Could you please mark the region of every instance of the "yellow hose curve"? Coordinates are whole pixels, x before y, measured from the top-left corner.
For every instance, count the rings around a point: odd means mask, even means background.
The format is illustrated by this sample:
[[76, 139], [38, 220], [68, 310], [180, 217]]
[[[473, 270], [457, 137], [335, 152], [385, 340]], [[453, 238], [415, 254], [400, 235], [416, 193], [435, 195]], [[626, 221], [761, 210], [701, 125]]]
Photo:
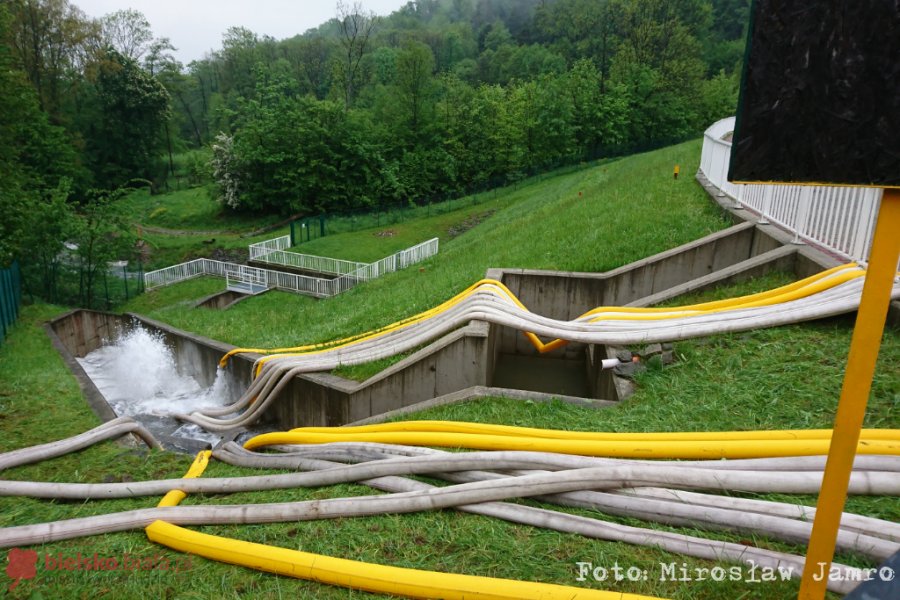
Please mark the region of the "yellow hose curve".
[[[718, 439], [694, 440], [640, 439], [617, 440], [613, 439], [567, 439], [501, 435], [406, 431], [351, 434], [292, 432], [262, 433], [247, 441], [244, 446], [248, 450], [276, 444], [317, 444], [348, 441], [488, 450], [509, 450], [551, 452], [565, 454], [626, 458], [713, 459], [763, 458], [767, 457], [827, 455], [831, 438], [807, 439]], [[858, 454], [877, 454], [900, 455], [900, 439], [871, 439], [861, 438], [858, 447]]]
[[[553, 584], [428, 571], [382, 565], [332, 557], [201, 533], [162, 521], [155, 521], [145, 528], [149, 540], [173, 549], [209, 559], [286, 576], [365, 591], [415, 598], [436, 598], [454, 600], [654, 600], [655, 597], [617, 592], [586, 589]], [[201, 476], [208, 464], [211, 453], [207, 451], [199, 453], [183, 478], [193, 478]], [[176, 506], [187, 496], [183, 491], [173, 490], [165, 495], [158, 506]]]
[[[662, 432], [646, 433], [574, 431], [545, 429], [470, 422], [416, 420], [357, 426], [327, 427], [301, 427], [289, 431], [300, 433], [326, 433], [338, 435], [353, 435], [361, 433], [400, 432], [434, 432], [501, 435], [506, 436], [582, 440], [604, 440], [617, 441], [640, 440], [680, 441], [703, 440], [802, 440], [831, 439], [832, 429], [731, 431], [717, 432]], [[900, 440], [900, 429], [862, 429], [862, 439], [896, 441]]]
[[583, 589], [559, 585], [446, 573], [387, 566], [320, 555], [205, 534], [157, 521], [147, 529], [151, 540], [177, 550], [232, 564], [292, 577], [361, 590], [415, 598], [434, 598], [464, 600], [475, 599], [484, 600], [646, 600], [652, 597], [616, 592]]

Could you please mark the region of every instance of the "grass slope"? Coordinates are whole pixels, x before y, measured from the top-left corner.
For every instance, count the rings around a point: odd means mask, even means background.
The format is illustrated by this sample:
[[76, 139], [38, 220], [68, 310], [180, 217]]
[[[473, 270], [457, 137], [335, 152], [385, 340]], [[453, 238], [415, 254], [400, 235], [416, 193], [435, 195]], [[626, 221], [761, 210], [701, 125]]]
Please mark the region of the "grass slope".
[[223, 211], [221, 205], [210, 196], [206, 188], [196, 187], [163, 194], [151, 195], [147, 189], [135, 190], [122, 200], [123, 206], [138, 224], [178, 230], [219, 231], [244, 232], [279, 221], [278, 215], [265, 215], [261, 216]]
[[442, 246], [466, 230], [492, 216], [495, 211], [508, 205], [512, 198], [505, 194], [498, 199], [466, 207], [442, 214], [383, 226], [364, 229], [355, 232], [335, 234], [305, 242], [290, 249], [294, 252], [371, 263], [399, 251], [436, 237], [440, 240]]
[[[697, 184], [688, 178], [674, 181], [671, 176], [672, 164], [680, 164], [685, 173], [696, 171], [701, 144], [694, 141], [571, 174], [554, 177], [498, 195], [497, 204], [503, 206], [486, 221], [442, 245], [439, 255], [420, 265], [384, 277], [336, 297], [320, 301], [283, 292], [271, 292], [247, 300], [226, 311], [195, 311], [185, 305], [161, 306], [151, 292], [130, 302], [126, 309], [151, 315], [179, 327], [241, 346], [285, 346], [324, 341], [364, 331], [428, 309], [483, 277], [488, 267], [535, 268], [602, 272], [700, 237], [729, 225]], [[353, 238], [369, 240], [371, 232], [357, 232], [344, 238], [349, 248]]]
[[[221, 280], [195, 280], [139, 297], [128, 307], [212, 337], [244, 344], [301, 343], [356, 332], [427, 308], [482, 276], [487, 265], [605, 270], [698, 236], [725, 225], [693, 182], [669, 180], [671, 164], [678, 161], [687, 173], [695, 166], [699, 145], [692, 143], [629, 159], [572, 177], [559, 177], [511, 194], [520, 194], [490, 220], [445, 245], [442, 254], [425, 265], [425, 273], [413, 268], [323, 302], [276, 292], [250, 299], [225, 312], [189, 308], [195, 299], [222, 288]], [[842, 318], [807, 324], [676, 343], [677, 364], [669, 369], [652, 368], [638, 377], [636, 395], [615, 408], [594, 410], [557, 403], [542, 404], [490, 399], [436, 409], [413, 416], [577, 430], [654, 431], [827, 427], [832, 421], [853, 320]], [[688, 600], [777, 599], [797, 596], [797, 582], [699, 581], [660, 581], [661, 564], [710, 569], [715, 563], [618, 543], [584, 539], [446, 510], [424, 514], [254, 526], [201, 527], [202, 531], [341, 557], [403, 566], [634, 592]], [[182, 555], [150, 544], [140, 531], [39, 546], [37, 578], [23, 581], [8, 595], [15, 598], [242, 598], [368, 598], [372, 595], [268, 575]], [[0, 352], [0, 451], [74, 435], [97, 423], [39, 324], [63, 309], [41, 305], [26, 307]], [[5, 472], [5, 478], [51, 481], [117, 481], [181, 476], [191, 459], [105, 444], [69, 456]], [[76, 503], [0, 497], [0, 527], [156, 505], [157, 498]], [[885, 336], [866, 426], [900, 427], [900, 333], [890, 330]], [[46, 555], [74, 556], [81, 555], [164, 557], [183, 571], [60, 572], [44, 569]], [[359, 485], [329, 488], [187, 498], [187, 504], [274, 502], [371, 493]], [[646, 581], [576, 582], [579, 560], [608, 568], [634, 566], [649, 573]], [[893, 520], [900, 520], [900, 507], [894, 498], [854, 497], [847, 506], [852, 511]], [[653, 526], [660, 529], [802, 553], [804, 548], [752, 536]], [[777, 275], [687, 298], [684, 303], [748, 293], [782, 284], [787, 278]], [[211, 477], [254, 473], [213, 462], [206, 474]], [[811, 504], [811, 497], [765, 495], [769, 498]], [[843, 562], [866, 566], [857, 556], [839, 556]], [[610, 517], [612, 521], [645, 527], [640, 521]], [[641, 186], [645, 183], [663, 197], [651, 197]]]

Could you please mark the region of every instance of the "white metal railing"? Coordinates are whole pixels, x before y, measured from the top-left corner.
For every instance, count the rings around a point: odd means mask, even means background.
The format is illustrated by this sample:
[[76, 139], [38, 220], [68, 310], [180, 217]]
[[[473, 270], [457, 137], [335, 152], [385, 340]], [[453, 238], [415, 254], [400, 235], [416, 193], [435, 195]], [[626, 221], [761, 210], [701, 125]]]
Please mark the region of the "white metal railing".
[[150, 272], [144, 274], [145, 289], [150, 289], [182, 281], [203, 275], [225, 276], [225, 263], [209, 259], [202, 258]]
[[226, 263], [225, 267], [226, 289], [233, 290], [254, 294], [259, 293], [266, 290], [270, 287], [267, 280], [266, 270], [239, 264], [231, 263]]
[[[348, 290], [358, 284], [398, 270], [437, 254], [440, 245], [437, 237], [391, 255], [371, 264], [355, 263], [357, 269], [333, 279], [308, 276], [207, 259], [194, 260], [144, 274], [145, 288], [150, 289], [175, 283], [203, 275], [211, 275], [225, 278], [228, 288], [256, 290], [261, 286], [321, 297], [333, 296]], [[271, 253], [280, 251], [270, 246]]]
[[290, 236], [287, 235], [249, 245], [249, 250], [250, 260], [261, 260], [268, 254], [273, 252], [286, 250], [291, 244]]
[[335, 293], [340, 293], [353, 287], [359, 283], [375, 279], [387, 273], [393, 272], [423, 260], [438, 253], [439, 249], [439, 238], [432, 239], [396, 253], [368, 265], [364, 265], [356, 271], [333, 280], [335, 288]]
[[735, 117], [720, 120], [709, 127], [704, 134], [700, 170], [711, 183], [724, 195], [733, 199], [739, 208], [746, 208], [760, 215], [762, 223], [770, 222], [792, 233], [796, 242], [805, 242], [822, 247], [845, 259], [866, 263], [869, 255], [874, 227], [883, 191], [876, 188], [801, 185], [735, 184], [727, 180], [732, 143], [721, 138], [734, 130]]
[[250, 245], [250, 260], [294, 268], [302, 270], [339, 276], [353, 272], [366, 265], [363, 263], [319, 256], [309, 255], [285, 251], [290, 245], [290, 235]]

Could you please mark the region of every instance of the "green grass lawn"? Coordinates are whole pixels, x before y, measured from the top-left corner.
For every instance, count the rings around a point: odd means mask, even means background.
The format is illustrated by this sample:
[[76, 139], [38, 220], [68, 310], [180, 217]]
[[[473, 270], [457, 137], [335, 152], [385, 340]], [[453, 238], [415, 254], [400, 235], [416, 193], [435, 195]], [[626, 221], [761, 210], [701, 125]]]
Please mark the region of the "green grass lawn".
[[[209, 196], [205, 188], [198, 187], [152, 196], [144, 189], [134, 191], [120, 201], [125, 212], [134, 223], [136, 232], [147, 245], [148, 253], [144, 266], [145, 271], [159, 269], [200, 257], [245, 261], [249, 244], [284, 235], [290, 231], [287, 225], [271, 232], [251, 237], [243, 237], [259, 228], [277, 223], [282, 217], [271, 215], [236, 214], [222, 210], [219, 204]], [[153, 226], [185, 232], [179, 236], [153, 231]]]
[[145, 264], [145, 272], [170, 266], [198, 258], [216, 258], [242, 262], [247, 260], [248, 252], [248, 245], [254, 243], [287, 234], [289, 230], [285, 227], [274, 231], [252, 237], [231, 233], [225, 234], [195, 234], [174, 236], [165, 234], [143, 231], [142, 236], [150, 250], [149, 260]]
[[443, 245], [487, 219], [491, 218], [496, 211], [507, 206], [513, 200], [510, 195], [503, 195], [495, 200], [467, 206], [447, 213], [353, 232], [330, 235], [299, 244], [290, 249], [294, 252], [371, 263], [397, 252], [436, 237], [440, 239], [440, 244]]
[[[222, 311], [192, 309], [194, 301], [225, 286], [220, 279], [197, 279], [149, 293], [131, 301], [126, 308], [214, 338], [241, 345], [275, 346], [320, 341], [366, 330], [431, 307], [482, 277], [488, 266], [604, 271], [696, 238], [728, 225], [704, 193], [691, 179], [671, 180], [671, 164], [679, 163], [686, 173], [696, 168], [700, 143], [691, 142], [574, 174], [557, 176], [497, 197], [504, 204], [488, 220], [444, 244], [440, 254], [419, 267], [396, 273], [323, 301], [272, 291]], [[837, 319], [676, 343], [677, 363], [638, 375], [636, 395], [613, 408], [597, 410], [563, 404], [487, 399], [425, 411], [411, 418], [447, 419], [576, 430], [655, 431], [828, 427], [832, 422], [852, 327], [852, 318]], [[624, 544], [592, 540], [445, 510], [432, 513], [269, 525], [201, 527], [201, 531], [357, 560], [419, 568], [574, 585], [685, 599], [782, 599], [796, 596], [798, 583], [700, 582], [575, 582], [579, 560], [602, 566], [636, 566], [658, 575], [661, 563], [710, 568], [717, 563]], [[39, 324], [63, 311], [59, 306], [27, 306], [0, 351], [0, 451], [64, 438], [98, 424]], [[11, 598], [212, 598], [367, 598], [371, 595], [266, 574], [192, 557], [184, 572], [58, 572], [39, 568], [36, 579], [21, 581]], [[8, 471], [5, 478], [49, 481], [120, 481], [181, 476], [191, 458], [104, 444], [66, 457]], [[158, 498], [83, 502], [57, 502], [0, 497], [0, 526], [24, 524], [156, 505]], [[872, 427], [900, 427], [900, 331], [886, 332], [866, 424]], [[148, 543], [142, 531], [73, 540], [36, 547], [41, 562], [45, 555], [166, 556], [173, 564], [186, 556]], [[355, 484], [318, 489], [188, 497], [186, 504], [273, 502], [365, 494], [371, 491]], [[852, 497], [848, 510], [895, 521], [900, 520], [900, 503], [894, 498]], [[759, 546], [802, 554], [804, 548], [759, 537], [650, 525], [656, 529], [731, 541], [748, 540]], [[677, 300], [680, 304], [768, 289], [787, 281], [777, 275]], [[206, 477], [255, 473], [214, 462]], [[765, 498], [814, 504], [812, 497], [760, 495]], [[843, 563], [873, 566], [855, 556], [838, 556]], [[647, 526], [636, 520], [602, 516], [615, 522]]]
[[261, 215], [238, 213], [223, 210], [220, 204], [212, 198], [205, 187], [196, 187], [163, 194], [151, 195], [147, 189], [135, 190], [122, 200], [123, 205], [136, 223], [152, 226], [178, 230], [244, 232], [277, 222], [281, 219], [276, 215]]

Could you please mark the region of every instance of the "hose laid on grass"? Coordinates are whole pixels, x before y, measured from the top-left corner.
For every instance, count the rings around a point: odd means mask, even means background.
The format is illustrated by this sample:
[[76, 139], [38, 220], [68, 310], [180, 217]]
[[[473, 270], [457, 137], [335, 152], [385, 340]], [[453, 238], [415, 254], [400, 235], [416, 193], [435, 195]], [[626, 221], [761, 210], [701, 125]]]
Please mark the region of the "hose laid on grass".
[[[724, 432], [722, 438], [707, 440], [670, 440], [663, 438], [615, 440], [610, 438], [594, 440], [559, 438], [543, 438], [431, 432], [402, 431], [362, 433], [351, 436], [354, 441], [410, 445], [420, 445], [487, 450], [514, 450], [625, 458], [716, 459], [725, 458], [749, 458], [783, 456], [824, 455], [828, 453], [831, 438], [811, 439], [790, 439], [754, 440], [736, 439]], [[350, 436], [338, 433], [311, 433], [296, 431], [262, 434], [251, 439], [245, 445], [249, 450], [269, 445], [323, 443], [347, 440]], [[900, 437], [889, 439], [872, 438], [868, 438], [864, 429], [857, 448], [858, 454], [875, 454], [900, 455]], [[898, 430], [881, 430], [897, 434]]]
[[[362, 442], [333, 442], [324, 444], [269, 445], [266, 449], [278, 451], [279, 455], [269, 455], [274, 459], [283, 460], [286, 468], [295, 469], [296, 459], [307, 458], [348, 462], [360, 462], [405, 456], [417, 456], [442, 453], [447, 451], [424, 447]], [[682, 460], [665, 463], [656, 460], [586, 457], [580, 457], [590, 462], [590, 466], [615, 465], [655, 465], [666, 464], [673, 466], [703, 468], [722, 470], [773, 471], [823, 471], [827, 456], [786, 456], [765, 458], [718, 460]], [[872, 455], [857, 455], [854, 460], [853, 471], [875, 471], [900, 473], [900, 456]]]
[[136, 421], [128, 417], [122, 416], [104, 423], [99, 426], [80, 434], [66, 439], [16, 450], [0, 454], [0, 470], [37, 462], [61, 456], [90, 446], [99, 442], [120, 437], [129, 433], [133, 434], [143, 441], [150, 448], [160, 449], [160, 445], [149, 431]]
[[[507, 521], [600, 539], [656, 548], [692, 557], [733, 562], [743, 562], [765, 568], [791, 567], [798, 577], [802, 571], [803, 557], [765, 550], [746, 545], [712, 540], [674, 533], [621, 525], [587, 517], [567, 514], [534, 507], [500, 502], [490, 502], [474, 505], [462, 505], [454, 508], [462, 511], [502, 519]], [[242, 449], [237, 444], [229, 444], [213, 452], [216, 458], [229, 464], [254, 468], [269, 468], [271, 456], [255, 454]], [[434, 487], [426, 483], [399, 477], [383, 477], [359, 482], [386, 492], [399, 492], [430, 489]], [[329, 461], [317, 461], [320, 469], [332, 468], [338, 464]], [[843, 588], [831, 590], [846, 593], [849, 589]], [[857, 548], [844, 548], [851, 551]]]
[[[708, 477], [738, 478], [747, 476], [760, 478], [772, 474], [764, 471], [739, 471], [721, 472], [706, 468], [681, 467], [674, 469], [652, 465], [578, 468], [559, 472], [531, 474], [463, 485], [382, 496], [267, 505], [173, 508], [184, 495], [184, 490], [170, 491], [162, 507], [44, 524], [0, 529], [0, 544], [17, 545], [70, 538], [85, 534], [124, 530], [144, 525], [157, 518], [188, 523], [236, 523], [327, 518], [372, 514], [406, 512], [517, 497], [550, 494], [591, 488], [605, 477], [619, 478], [634, 484], [635, 471], [672, 471], [690, 474], [693, 479]], [[429, 463], [432, 468], [459, 468], [484, 464], [476, 453], [443, 456], [443, 452], [421, 449], [399, 449], [403, 452], [415, 451], [426, 455], [379, 461], [380, 465], [355, 465], [324, 470], [327, 480], [344, 481], [348, 471], [368, 472], [361, 467], [377, 466], [410, 470], [410, 466]], [[498, 456], [495, 452], [489, 467], [508, 465], [515, 467], [552, 464], [556, 467], [566, 468], [585, 461], [606, 462], [588, 458], [563, 455], [548, 461], [545, 455], [530, 456], [524, 461], [524, 453], [508, 453], [511, 462], [503, 463], [496, 460]], [[559, 527], [573, 527], [574, 520], [552, 514], [533, 513], [542, 519], [557, 522]], [[868, 546], [868, 552], [879, 556], [888, 550], [880, 547], [882, 541], [878, 540]], [[797, 478], [794, 472], [777, 471], [775, 477]], [[189, 488], [201, 480], [183, 480], [178, 487]], [[848, 582], [858, 578], [858, 569], [846, 571]], [[867, 536], [856, 536], [857, 542], [865, 545], [868, 541]], [[197, 460], [205, 465], [209, 455], [205, 452]], [[866, 472], [861, 475], [878, 477], [877, 472]], [[803, 472], [803, 476], [817, 476], [815, 472]], [[582, 524], [589, 529], [603, 526]], [[595, 528], [592, 535], [602, 535]], [[307, 473], [290, 475], [315, 475]]]
[[[516, 437], [580, 440], [643, 441], [648, 440], [671, 441], [738, 440], [782, 440], [786, 441], [831, 439], [832, 429], [768, 430], [662, 432], [605, 432], [560, 430], [459, 421], [408, 420], [359, 426], [323, 427], [300, 427], [289, 430], [298, 433], [316, 433], [357, 437], [357, 434], [399, 432], [432, 433], [447, 433], [471, 435], [487, 435]], [[900, 429], [862, 429], [860, 434], [868, 440], [900, 440]]]
[[[230, 453], [234, 460], [242, 460], [236, 457], [248, 457], [249, 462], [242, 465], [252, 467], [255, 459], [263, 457], [268, 468], [289, 469], [311, 469], [311, 460], [327, 460], [341, 462], [359, 462], [406, 456], [446, 454], [446, 451], [425, 448], [350, 442], [333, 443], [322, 445], [272, 447], [284, 451], [279, 454], [262, 454], [250, 451], [234, 442], [228, 442], [220, 448]], [[811, 522], [815, 514], [815, 508], [796, 504], [648, 487], [612, 490], [612, 494], [647, 497], [698, 505], [771, 515]], [[571, 465], [578, 468], [593, 466], [664, 466], [674, 469], [689, 467], [723, 471], [803, 471], [822, 472], [826, 457], [785, 457], [762, 459], [687, 461], [666, 462], [584, 457], [570, 457], [576, 460]], [[900, 542], [900, 524], [844, 512], [841, 523], [847, 529]], [[866, 472], [896, 473], [900, 470], [900, 456], [856, 456], [853, 472]], [[461, 481], [462, 473], [456, 473], [452, 480]], [[558, 496], [578, 495], [580, 491]]]
[[[542, 501], [569, 506], [591, 508], [623, 516], [643, 518], [675, 525], [698, 525], [702, 522], [714, 528], [732, 529], [740, 525], [743, 529], [753, 529], [754, 525], [746, 514], [759, 514], [811, 522], [816, 513], [814, 508], [792, 504], [655, 488], [633, 488], [609, 493], [581, 491], [536, 498]], [[379, 460], [393, 456], [390, 445], [371, 449], [371, 444], [360, 443], [356, 449], [353, 442], [308, 447], [287, 455], [258, 454], [247, 450], [232, 441], [222, 446], [240, 465], [252, 467], [261, 459], [268, 468], [295, 469], [311, 469], [310, 457], [322, 456], [339, 461]], [[620, 465], [664, 465], [668, 468], [707, 468], [711, 470], [758, 470], [764, 465], [771, 465], [783, 470], [795, 467], [818, 466], [820, 472], [825, 462], [816, 460], [817, 466], [808, 457], [722, 461], [652, 462], [574, 457], [579, 468], [601, 464]], [[900, 524], [844, 512], [840, 526], [849, 533], [857, 533], [893, 541], [900, 541]], [[774, 520], [767, 534], [791, 541], [804, 541], [808, 535], [809, 522], [799, 528], [791, 526], [784, 528]], [[494, 472], [471, 472], [448, 474], [431, 473], [433, 477], [460, 483], [502, 477]], [[853, 470], [860, 471], [868, 461], [871, 467], [896, 467], [897, 457], [858, 457]], [[406, 456], [418, 450], [423, 454], [432, 454], [444, 451], [421, 448], [399, 447], [398, 456]], [[726, 509], [729, 513], [686, 509], [678, 504], [688, 504], [716, 509]], [[670, 504], [645, 503], [643, 498], [666, 500]], [[616, 495], [632, 496], [627, 501]]]
[[[306, 447], [283, 447], [289, 454], [261, 454], [247, 450], [233, 442], [228, 442], [220, 448], [226, 452], [243, 466], [253, 467], [261, 457], [268, 468], [291, 469], [310, 469], [311, 460], [321, 459], [342, 462], [357, 462], [403, 456], [433, 454], [447, 452], [434, 449], [348, 442]], [[648, 487], [611, 490], [611, 494], [642, 497], [750, 513], [756, 513], [812, 522], [816, 508], [795, 504]], [[758, 471], [765, 468], [777, 471], [809, 469], [821, 472], [824, 468], [825, 457], [793, 457], [720, 461], [683, 461], [663, 463], [659, 461], [643, 461], [578, 457], [580, 467], [608, 465], [665, 465], [670, 468], [696, 468]], [[841, 528], [893, 541], [900, 541], [900, 524], [849, 513], [842, 513]], [[900, 458], [889, 456], [857, 456], [854, 465], [854, 472], [867, 471], [896, 472]], [[586, 492], [570, 492], [540, 499], [553, 503], [567, 504], [563, 500], [569, 499], [580, 501], [585, 494], [598, 510], [607, 510], [622, 506], [622, 502], [614, 501], [609, 505], [602, 502], [609, 494]], [[497, 477], [496, 473], [478, 472], [479, 479], [471, 478], [473, 471], [440, 476], [450, 481], [471, 481]]]
[[[563, 340], [590, 343], [623, 344], [670, 341], [804, 321], [855, 310], [858, 306], [864, 271], [853, 265], [847, 265], [781, 289], [742, 298], [679, 309], [646, 309], [612, 308], [596, 309], [572, 321], [560, 321], [531, 314], [502, 283], [491, 280], [483, 280], [434, 309], [384, 328], [328, 344], [298, 347], [302, 352], [278, 353], [259, 359], [256, 364], [258, 376], [241, 398], [231, 406], [178, 416], [213, 432], [247, 426], [258, 420], [285, 385], [299, 373], [331, 370], [339, 366], [359, 364], [392, 356], [422, 344], [474, 320], [481, 320], [527, 332], [534, 343], [546, 346], [537, 335]], [[238, 349], [229, 353], [223, 360], [238, 352], [275, 352], [262, 349]], [[899, 283], [892, 295], [900, 298]]]
[[[783, 541], [804, 543], [808, 542], [812, 524], [784, 517], [718, 508], [690, 506], [680, 503], [648, 498], [635, 498], [595, 492], [571, 492], [535, 498], [536, 500], [558, 504], [599, 510], [606, 513], [675, 525], [702, 526], [708, 528], [764, 534]], [[864, 531], [843, 528], [839, 533], [837, 545], [841, 551], [861, 553], [877, 561], [882, 560], [897, 550], [900, 537], [893, 539], [884, 535], [885, 528], [890, 533], [892, 523], [871, 518]], [[213, 452], [216, 458], [233, 465], [255, 468], [273, 468], [272, 456], [256, 454], [242, 449], [237, 444], [227, 444]], [[450, 481], [463, 482], [502, 478], [499, 473], [464, 472], [445, 477]], [[414, 488], [399, 488], [393, 478], [377, 478], [358, 482], [386, 491], [407, 491]], [[339, 464], [329, 461], [309, 461], [304, 464], [304, 468], [329, 469]], [[535, 522], [516, 521], [534, 526]], [[444, 479], [445, 474], [431, 474]]]
[[[122, 498], [162, 494], [176, 488], [191, 493], [229, 493], [330, 485], [389, 475], [412, 475], [483, 469], [563, 469], [545, 476], [558, 476], [554, 481], [567, 478], [590, 482], [583, 489], [610, 489], [641, 486], [723, 490], [751, 492], [816, 493], [821, 484], [822, 474], [817, 472], [719, 471], [686, 467], [674, 468], [668, 464], [588, 467], [582, 457], [539, 453], [498, 451], [443, 454], [397, 458], [339, 467], [322, 471], [253, 476], [183, 480], [175, 479], [112, 483], [70, 483], [15, 481], [0, 481], [0, 495], [63, 499], [97, 499]], [[851, 473], [848, 494], [900, 496], [900, 477], [890, 473], [867, 471]]]
[[[5, 547], [53, 541], [115, 531], [122, 531], [145, 526], [152, 520], [159, 519], [185, 524], [210, 524], [268, 522], [361, 516], [388, 513], [405, 513], [515, 498], [530, 497], [595, 488], [613, 480], [618, 486], [647, 483], [646, 478], [631, 473], [632, 469], [619, 467], [610, 469], [601, 467], [535, 474], [453, 485], [421, 492], [262, 505], [214, 506], [144, 509], [42, 524], [11, 527], [0, 530], [0, 545]], [[693, 477], [707, 477], [711, 480], [728, 474], [699, 469], [692, 473]], [[684, 471], [659, 467], [652, 482], [667, 480], [666, 471]], [[185, 480], [183, 487], [188, 489], [193, 480]]]
[[[706, 494], [672, 489], [645, 487], [641, 488], [628, 488], [612, 491], [617, 495], [626, 496], [632, 499], [643, 498], [652, 498], [698, 506], [722, 508], [745, 513], [754, 513], [779, 516], [811, 523], [815, 517], [816, 509], [805, 505], [711, 494]], [[900, 523], [885, 520], [852, 513], [844, 512], [841, 517], [840, 525], [843, 530], [854, 531], [900, 543]]]

